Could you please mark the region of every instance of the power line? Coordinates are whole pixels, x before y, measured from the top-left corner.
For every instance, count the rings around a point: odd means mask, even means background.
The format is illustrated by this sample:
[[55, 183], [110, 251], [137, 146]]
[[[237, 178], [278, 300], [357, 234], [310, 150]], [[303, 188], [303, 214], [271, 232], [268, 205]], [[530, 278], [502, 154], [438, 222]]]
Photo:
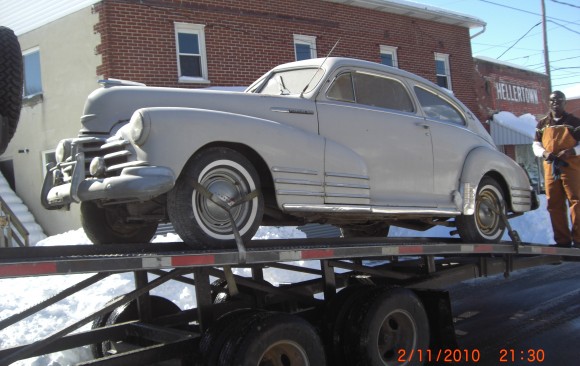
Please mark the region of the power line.
[[521, 37], [511, 46], [507, 49], [497, 58], [498, 60], [506, 53], [511, 49], [520, 41], [530, 32], [536, 27], [542, 23], [543, 22], [539, 22], [533, 26]]
[[[542, 15], [537, 13], [518, 8], [513, 7], [506, 5], [497, 3], [487, 0], [478, 0], [482, 2], [483, 2], [502, 7], [506, 8], [525, 13], [541, 17]], [[545, 17], [548, 19], [553, 19], [559, 21], [578, 25], [578, 23], [562, 19], [560, 19], [552, 17]]]
[[580, 6], [571, 4], [561, 1], [556, 0], [552, 0], [552, 2], [560, 4], [569, 6], [577, 8], [580, 8]]

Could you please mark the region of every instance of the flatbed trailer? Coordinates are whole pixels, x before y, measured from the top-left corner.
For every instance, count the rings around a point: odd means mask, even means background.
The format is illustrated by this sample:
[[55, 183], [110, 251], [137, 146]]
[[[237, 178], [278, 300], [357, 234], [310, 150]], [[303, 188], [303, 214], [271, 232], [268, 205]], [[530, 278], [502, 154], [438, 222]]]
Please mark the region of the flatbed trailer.
[[[471, 244], [448, 238], [374, 238], [362, 239], [333, 238], [329, 239], [296, 239], [254, 240], [246, 243], [243, 253], [236, 248], [219, 250], [192, 250], [183, 243], [156, 243], [101, 246], [69, 246], [6, 248], [0, 249], [0, 278], [94, 273], [93, 275], [35, 306], [0, 321], [0, 329], [6, 328], [116, 273], [134, 272], [135, 290], [114, 299], [92, 314], [37, 342], [0, 350], [0, 365], [8, 365], [26, 358], [89, 345], [96, 359], [82, 365], [146, 365], [172, 360], [169, 364], [192, 365], [391, 365], [422, 364], [417, 357], [410, 357], [413, 351], [430, 350], [429, 360], [436, 364], [444, 354], [441, 350], [452, 350], [456, 347], [449, 295], [440, 288], [460, 281], [503, 273], [506, 277], [515, 270], [580, 258], [580, 250], [527, 243]], [[151, 290], [170, 280], [176, 280], [195, 287], [197, 306], [189, 310], [181, 310], [169, 300], [149, 294]], [[310, 274], [312, 279], [274, 286], [263, 279], [266, 267]], [[251, 277], [236, 276], [231, 269], [241, 267], [250, 269]], [[299, 266], [294, 261], [319, 261], [319, 268]], [[76, 332], [80, 328], [92, 322], [92, 330]], [[148, 273], [157, 276], [151, 281]]]

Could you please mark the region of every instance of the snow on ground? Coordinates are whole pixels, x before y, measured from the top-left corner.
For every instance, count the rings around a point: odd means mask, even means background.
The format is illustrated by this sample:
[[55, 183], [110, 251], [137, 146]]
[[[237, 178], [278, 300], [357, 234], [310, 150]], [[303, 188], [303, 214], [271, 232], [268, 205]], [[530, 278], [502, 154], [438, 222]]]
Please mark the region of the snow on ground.
[[[11, 347], [32, 342], [44, 338], [84, 317], [88, 316], [114, 297], [133, 290], [133, 277], [131, 273], [113, 275], [102, 281], [48, 308], [37, 314], [0, 331], [0, 349]], [[0, 280], [0, 319], [4, 319], [46, 299], [90, 276], [90, 274], [18, 278]], [[545, 198], [541, 195], [541, 207], [537, 210], [511, 220], [512, 227], [518, 231], [523, 241], [547, 244], [553, 243], [551, 226], [545, 207]], [[28, 359], [12, 364], [20, 366], [65, 366], [92, 359], [88, 346], [76, 349]], [[195, 291], [193, 287], [171, 280], [151, 293], [170, 299], [183, 309], [195, 307]], [[71, 245], [89, 245], [90, 241], [81, 229], [43, 239], [36, 244], [40, 246]], [[256, 235], [256, 239], [303, 238], [305, 234], [294, 227], [275, 228], [262, 226]], [[390, 236], [414, 236], [449, 237], [449, 228], [437, 227], [425, 232], [419, 232], [397, 228], [392, 228]], [[274, 284], [303, 280], [302, 275], [279, 270], [265, 270], [265, 279]], [[171, 242], [178, 241], [179, 237], [173, 233], [154, 238], [153, 242]], [[318, 267], [317, 261], [297, 264], [313, 267]], [[247, 275], [246, 271], [238, 269], [237, 274]], [[89, 329], [90, 324], [81, 329]], [[504, 239], [508, 240], [507, 233]]]

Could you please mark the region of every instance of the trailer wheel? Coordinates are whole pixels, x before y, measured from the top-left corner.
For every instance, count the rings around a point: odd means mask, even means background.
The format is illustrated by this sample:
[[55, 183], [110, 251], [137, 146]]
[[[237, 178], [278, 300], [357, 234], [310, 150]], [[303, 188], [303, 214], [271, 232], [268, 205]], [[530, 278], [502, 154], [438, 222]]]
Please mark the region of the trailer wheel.
[[[187, 164], [173, 189], [168, 194], [168, 213], [173, 226], [184, 242], [196, 248], [211, 248], [233, 246], [235, 241], [231, 220], [225, 210], [206, 196], [203, 191], [193, 186], [199, 183], [215, 199], [219, 199], [229, 206], [232, 216], [241, 236], [244, 241], [251, 239], [257, 231], [262, 220], [264, 209], [264, 199], [260, 189], [260, 181], [256, 170], [248, 159], [238, 152], [228, 148], [215, 147], [204, 150], [194, 156]], [[258, 194], [250, 198], [247, 196], [254, 192]]]
[[347, 238], [372, 237], [387, 237], [389, 232], [390, 226], [381, 222], [376, 223], [361, 225], [345, 225], [340, 227], [342, 237]]
[[481, 181], [478, 187], [476, 196], [475, 211], [473, 215], [461, 215], [456, 218], [456, 225], [460, 236], [465, 242], [496, 243], [502, 238], [505, 230], [505, 225], [500, 214], [502, 207], [502, 203], [504, 200], [504, 194], [501, 188], [495, 180], [485, 176]]
[[148, 243], [153, 237], [157, 229], [158, 223], [146, 221], [140, 222], [128, 222], [127, 220], [129, 213], [124, 205], [114, 205], [105, 207], [101, 207], [92, 201], [81, 202], [81, 222], [87, 237], [95, 244], [136, 243]]
[[21, 49], [17, 37], [11, 29], [3, 26], [0, 26], [0, 60], [0, 155], [4, 153], [8, 144], [14, 135], [17, 127], [21, 110], [23, 87], [23, 65]]
[[324, 310], [321, 327], [323, 339], [327, 353], [328, 361], [329, 365], [339, 366], [344, 364], [343, 346], [342, 342], [344, 334], [344, 330], [347, 317], [357, 299], [364, 298], [365, 294], [376, 288], [374, 286], [357, 284], [346, 287], [337, 293], [327, 304]]
[[218, 366], [260, 366], [264, 365], [281, 366], [312, 366], [325, 365], [326, 363], [323, 347], [320, 339], [313, 326], [300, 317], [284, 313], [271, 313], [266, 317], [258, 318], [246, 327], [226, 341], [220, 354]]
[[217, 364], [223, 345], [232, 337], [243, 329], [246, 329], [250, 324], [263, 317], [269, 316], [269, 313], [259, 310], [246, 308], [248, 309], [238, 309], [225, 314], [216, 320], [201, 336], [199, 346], [200, 353], [203, 357], [203, 365], [211, 366]]
[[430, 335], [428, 318], [421, 302], [415, 294], [410, 290], [402, 288], [389, 288], [389, 289], [370, 292], [359, 307], [354, 307], [349, 316], [343, 343], [346, 353], [346, 365], [366, 365], [373, 366], [396, 365], [408, 365], [423, 364], [416, 358], [402, 363], [398, 360], [400, 350], [405, 350], [408, 356], [412, 350], [424, 350], [429, 347]]
[[[92, 325], [92, 329], [96, 329], [101, 327], [113, 325], [139, 319], [139, 314], [137, 300], [133, 300], [120, 306], [111, 312], [103, 315], [95, 319]], [[153, 319], [178, 313], [182, 310], [173, 302], [165, 298], [154, 295], [150, 295], [151, 309], [151, 316]], [[99, 344], [95, 344], [91, 345], [91, 352], [95, 358], [100, 358], [117, 352], [118, 343], [111, 341], [105, 341]], [[114, 298], [106, 304], [109, 304], [119, 298]], [[188, 325], [184, 324], [183, 329]]]

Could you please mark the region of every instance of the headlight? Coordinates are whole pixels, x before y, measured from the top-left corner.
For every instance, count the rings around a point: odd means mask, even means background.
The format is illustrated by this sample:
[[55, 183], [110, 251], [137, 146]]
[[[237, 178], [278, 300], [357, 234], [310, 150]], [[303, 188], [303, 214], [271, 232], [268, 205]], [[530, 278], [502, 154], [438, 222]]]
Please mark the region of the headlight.
[[132, 116], [130, 122], [130, 135], [132, 142], [139, 146], [143, 145], [146, 141], [148, 137], [150, 129], [150, 122], [148, 114], [144, 114], [140, 111], [136, 111]]
[[57, 163], [65, 162], [67, 158], [71, 156], [71, 140], [69, 139], [64, 139], [59, 142], [56, 148], [55, 153], [55, 158]]

